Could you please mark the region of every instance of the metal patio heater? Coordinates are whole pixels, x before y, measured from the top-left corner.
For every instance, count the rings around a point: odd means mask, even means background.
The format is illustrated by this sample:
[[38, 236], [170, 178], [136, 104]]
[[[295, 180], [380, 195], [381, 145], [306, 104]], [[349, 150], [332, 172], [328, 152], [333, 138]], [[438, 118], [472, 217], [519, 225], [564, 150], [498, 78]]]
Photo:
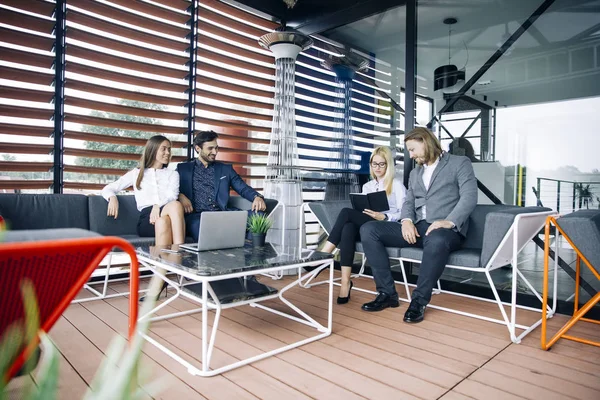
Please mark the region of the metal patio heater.
[[302, 33], [285, 29], [262, 35], [258, 41], [262, 47], [271, 51], [275, 57], [276, 72], [275, 81], [274, 111], [264, 191], [266, 197], [276, 199], [285, 206], [283, 208], [285, 215], [275, 215], [273, 226], [269, 231], [267, 241], [287, 245], [296, 245], [303, 242], [300, 236], [302, 219], [300, 212], [303, 203], [302, 198], [302, 186], [299, 169], [295, 117], [295, 63], [297, 55], [303, 50], [308, 49], [313, 43], [312, 39]]

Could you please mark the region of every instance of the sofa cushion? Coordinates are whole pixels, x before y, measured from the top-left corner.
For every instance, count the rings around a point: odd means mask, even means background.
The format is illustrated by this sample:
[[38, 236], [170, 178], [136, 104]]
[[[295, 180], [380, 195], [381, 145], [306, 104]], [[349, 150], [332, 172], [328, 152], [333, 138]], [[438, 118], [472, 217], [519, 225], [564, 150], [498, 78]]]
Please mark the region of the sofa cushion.
[[75, 194], [0, 194], [0, 214], [7, 221], [9, 230], [31, 230], [61, 228], [71, 228], [90, 229], [88, 217], [88, 201], [87, 196]]
[[[450, 253], [450, 255], [447, 264], [475, 268], [480, 267], [480, 251], [477, 249], [461, 249]], [[422, 259], [423, 251], [421, 248], [411, 247], [401, 248], [401, 257], [421, 261]]]
[[92, 237], [100, 237], [100, 234], [88, 230], [76, 228], [63, 228], [59, 229], [42, 229], [6, 231], [1, 238], [3, 243], [51, 240], [70, 239], [76, 239]]
[[461, 249], [451, 253], [447, 264], [453, 265], [475, 268], [480, 268], [480, 262], [481, 252], [477, 249]]
[[[227, 205], [228, 209], [247, 210], [251, 209], [252, 202], [251, 202], [240, 196], [230, 196], [229, 200]], [[275, 207], [277, 206], [279, 202], [273, 199], [264, 198], [265, 203], [266, 207], [265, 214], [270, 215]]]
[[118, 218], [111, 217], [107, 216], [108, 203], [102, 196], [88, 196], [89, 206], [89, 229], [100, 234], [105, 235], [125, 237], [125, 235], [131, 235], [138, 238], [137, 231], [137, 225], [140, 213], [137, 209], [135, 198], [133, 195], [118, 195], [119, 207]]
[[[155, 243], [155, 237], [140, 237], [137, 235], [121, 235], [120, 237], [126, 240], [131, 243], [134, 247], [145, 246], [153, 246]], [[187, 236], [185, 240], [186, 243], [195, 243], [191, 236]]]
[[486, 217], [490, 212], [496, 212], [516, 207], [512, 206], [506, 205], [477, 205], [475, 209], [469, 217], [469, 228], [465, 239], [461, 247], [467, 249], [481, 249], [483, 245], [483, 240]]
[[600, 210], [580, 210], [564, 216], [556, 220], [557, 225], [561, 228], [583, 255], [592, 265], [597, 272], [600, 272]]
[[352, 208], [351, 202], [348, 200], [341, 201], [324, 201], [312, 202], [307, 205], [314, 214], [325, 231], [329, 234], [334, 225], [337, 218], [343, 208]]
[[[500, 244], [513, 223], [517, 214], [552, 211], [550, 208], [542, 207], [533, 207], [503, 206], [504, 208], [497, 211], [491, 212], [486, 215], [485, 224], [481, 254], [481, 266], [485, 267]], [[497, 208], [502, 206], [493, 206]]]
[[121, 235], [120, 237], [126, 240], [130, 243], [135, 247], [144, 246], [153, 246], [155, 243], [155, 238], [153, 237], [140, 237], [137, 235]]
[[[392, 247], [387, 247], [386, 250], [390, 258], [399, 258], [401, 255], [401, 250], [400, 248]], [[356, 251], [359, 252], [364, 253], [364, 248], [361, 242], [356, 242]]]

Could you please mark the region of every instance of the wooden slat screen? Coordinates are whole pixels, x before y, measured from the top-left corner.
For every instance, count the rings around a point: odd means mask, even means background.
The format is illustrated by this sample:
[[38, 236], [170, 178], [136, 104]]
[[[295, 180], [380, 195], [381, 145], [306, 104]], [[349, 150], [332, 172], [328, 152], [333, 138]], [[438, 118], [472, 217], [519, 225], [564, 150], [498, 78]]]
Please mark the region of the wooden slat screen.
[[[296, 70], [296, 116], [299, 150], [302, 165], [314, 165], [327, 168], [330, 160], [339, 157], [332, 153], [330, 143], [335, 131], [335, 115], [340, 112], [335, 106], [336, 77], [334, 73], [321, 66], [321, 62], [332, 52], [342, 53], [342, 49], [324, 42], [318, 37], [314, 37], [315, 45], [299, 55]], [[371, 87], [364, 85], [357, 74], [353, 81], [352, 98], [352, 132], [354, 149], [360, 152], [369, 152], [378, 145], [389, 145], [389, 134], [379, 132], [390, 127], [391, 120], [390, 116], [377, 114], [379, 108], [389, 111], [389, 106], [379, 106], [384, 99]], [[308, 200], [322, 200], [323, 191], [315, 190], [309, 196]], [[380, 88], [389, 92], [391, 88], [390, 82], [378, 82]], [[363, 74], [370, 76], [375, 76], [375, 63], [371, 60], [371, 69]], [[357, 169], [361, 159], [356, 156], [351, 162]], [[313, 183], [312, 189], [324, 188], [324, 184], [320, 185]], [[382, 68], [377, 64], [377, 69]]]
[[67, 10], [65, 108], [65, 191], [95, 191], [137, 165], [142, 148], [148, 138], [157, 134], [163, 134], [173, 141], [173, 161], [186, 160], [187, 126], [187, 104], [189, 48], [189, 35], [192, 17], [188, 9], [190, 2], [179, 2], [176, 9], [136, 0], [111, 0], [107, 2], [92, 0], [67, 0]]
[[[348, 48], [344, 49], [330, 41], [325, 42], [322, 37], [316, 36], [312, 47], [299, 55], [296, 67], [296, 117], [300, 165], [305, 166], [316, 166], [327, 168], [332, 160], [340, 160], [341, 154], [332, 149], [331, 144], [335, 129], [336, 116], [340, 111], [336, 106], [336, 79], [334, 73], [322, 67], [321, 62], [332, 53], [337, 54], [353, 50]], [[381, 76], [389, 77], [390, 66], [380, 62], [373, 57], [360, 54], [369, 60], [369, 70], [356, 73], [353, 83], [351, 108], [352, 128], [352, 145], [356, 153], [351, 160], [351, 167], [358, 169], [360, 164], [360, 153], [369, 153], [378, 145], [390, 145], [390, 134], [381, 130], [389, 129], [392, 123], [391, 108], [388, 102], [375, 89], [382, 90], [390, 94], [392, 89], [391, 79], [380, 79], [376, 81], [377, 87], [365, 84], [361, 76], [371, 80]], [[303, 181], [303, 191], [304, 201], [316, 201], [324, 199], [326, 183], [336, 174], [305, 173]], [[321, 232], [318, 224], [311, 213], [305, 213], [306, 234], [306, 242], [309, 247], [316, 246]]]
[[234, 168], [243, 176], [247, 176], [247, 183], [260, 190], [263, 186], [264, 172], [268, 154], [268, 146], [271, 129], [274, 87], [274, 58], [271, 53], [261, 48], [257, 42], [259, 37], [277, 27], [275, 23], [218, 1], [201, 0], [198, 12], [198, 31], [196, 75], [196, 129], [212, 129], [222, 134], [221, 141], [222, 152], [218, 158], [234, 163]]
[[53, 177], [52, 140], [54, 108], [52, 104], [54, 97], [54, 48], [55, 38], [53, 30], [55, 25], [54, 12], [55, 4], [48, 2], [0, 0], [0, 36], [5, 44], [0, 45], [0, 192], [13, 192], [17, 190], [34, 189], [40, 191], [49, 191]]
[[[213, 129], [222, 134], [220, 159], [231, 163], [254, 188], [262, 189], [271, 129], [275, 70], [273, 55], [256, 44], [260, 36], [278, 27], [278, 23], [217, 0], [202, 0], [196, 3], [197, 17], [191, 14], [191, 0], [68, 0], [66, 18], [66, 50], [64, 116], [64, 191], [95, 191], [137, 164], [140, 152], [147, 138], [156, 134], [164, 134], [174, 142], [174, 162], [185, 161], [187, 152], [188, 114], [192, 113], [194, 130]], [[0, 47], [0, 150], [5, 156], [0, 161], [0, 174], [15, 180], [14, 190], [39, 190], [52, 181], [54, 74], [54, 2], [0, 0], [0, 32], [10, 46]], [[315, 36], [315, 46], [299, 56], [296, 71], [297, 130], [301, 166], [325, 166], [332, 157], [331, 140], [335, 115], [335, 76], [319, 64], [327, 55], [341, 50]], [[376, 145], [389, 143], [389, 135], [377, 132], [390, 126], [389, 106], [370, 82], [356, 78], [354, 84], [352, 109], [356, 150], [369, 151]], [[390, 67], [372, 59], [370, 69], [362, 75], [374, 80], [381, 90], [391, 91]], [[190, 35], [195, 18], [198, 31], [195, 43], [195, 93], [193, 106], [188, 100], [190, 47]], [[324, 178], [306, 176], [304, 200], [317, 200], [323, 198]], [[0, 189], [7, 189], [10, 185], [5, 178]]]

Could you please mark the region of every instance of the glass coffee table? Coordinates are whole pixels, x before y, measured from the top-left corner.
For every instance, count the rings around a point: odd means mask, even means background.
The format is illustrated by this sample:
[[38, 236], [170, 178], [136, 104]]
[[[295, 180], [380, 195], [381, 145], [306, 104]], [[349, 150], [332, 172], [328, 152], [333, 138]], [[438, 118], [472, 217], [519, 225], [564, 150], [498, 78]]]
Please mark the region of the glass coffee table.
[[[330, 335], [332, 327], [333, 277], [333, 258], [331, 254], [289, 246], [272, 245], [268, 243], [262, 247], [248, 247], [210, 251], [196, 252], [180, 249], [178, 245], [166, 246], [138, 247], [136, 250], [139, 262], [161, 277], [168, 285], [176, 290], [176, 294], [157, 306], [146, 314], [141, 316], [139, 320], [159, 321], [202, 312], [202, 336], [201, 363], [190, 362], [177, 353], [175, 348], [146, 334], [141, 334], [145, 339], [186, 367], [191, 374], [202, 376], [213, 376], [320, 339]], [[316, 332], [313, 336], [279, 348], [214, 369], [209, 368], [222, 309], [248, 305], [268, 311], [314, 328]], [[301, 286], [312, 279], [324, 269], [329, 267], [328, 315], [327, 326], [321, 324], [293, 304], [283, 296], [290, 289], [296, 286]], [[290, 268], [315, 267], [310, 273], [299, 275], [297, 279], [279, 290], [272, 288], [257, 281], [254, 274], [277, 273]], [[198, 303], [200, 307], [190, 310], [153, 316], [158, 311], [181, 296]], [[297, 315], [291, 315], [259, 303], [270, 299], [278, 299], [292, 309]], [[208, 334], [208, 313], [212, 310], [216, 311], [210, 336]], [[169, 278], [175, 273], [177, 280]]]

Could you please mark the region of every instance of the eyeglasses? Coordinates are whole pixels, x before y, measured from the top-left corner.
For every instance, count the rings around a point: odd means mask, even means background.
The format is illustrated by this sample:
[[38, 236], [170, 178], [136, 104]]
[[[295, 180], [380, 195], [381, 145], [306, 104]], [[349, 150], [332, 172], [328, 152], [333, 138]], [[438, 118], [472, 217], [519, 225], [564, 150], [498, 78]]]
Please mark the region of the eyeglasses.
[[378, 167], [381, 168], [385, 168], [387, 164], [388, 163], [383, 162], [379, 163], [373, 162], [372, 161], [371, 166], [374, 169]]

